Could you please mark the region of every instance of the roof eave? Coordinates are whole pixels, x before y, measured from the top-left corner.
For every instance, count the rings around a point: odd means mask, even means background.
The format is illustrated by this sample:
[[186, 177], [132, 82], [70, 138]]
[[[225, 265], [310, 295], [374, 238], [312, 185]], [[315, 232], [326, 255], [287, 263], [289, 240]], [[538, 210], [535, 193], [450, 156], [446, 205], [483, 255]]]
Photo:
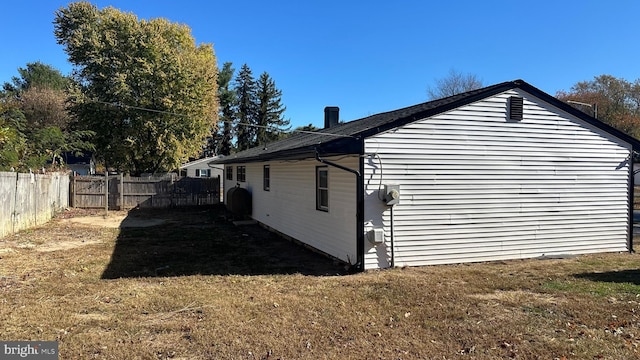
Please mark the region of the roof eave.
[[457, 108], [483, 99], [512, 89], [518, 87], [522, 81], [517, 80], [516, 81], [501, 83], [486, 90], [470, 96], [426, 110], [414, 113], [408, 116], [400, 118], [394, 121], [375, 128], [369, 129], [362, 132], [359, 135], [364, 138], [372, 136], [395, 128], [400, 127], [419, 120], [434, 116]]
[[210, 162], [211, 165], [218, 164], [244, 163], [255, 162], [263, 162], [275, 160], [302, 160], [310, 158], [315, 158], [316, 154], [323, 156], [335, 156], [342, 155], [359, 154], [361, 149], [359, 139], [355, 138], [342, 138], [328, 142], [297, 148], [259, 154], [251, 156], [246, 156], [234, 157], [234, 155], [230, 155], [218, 160]]

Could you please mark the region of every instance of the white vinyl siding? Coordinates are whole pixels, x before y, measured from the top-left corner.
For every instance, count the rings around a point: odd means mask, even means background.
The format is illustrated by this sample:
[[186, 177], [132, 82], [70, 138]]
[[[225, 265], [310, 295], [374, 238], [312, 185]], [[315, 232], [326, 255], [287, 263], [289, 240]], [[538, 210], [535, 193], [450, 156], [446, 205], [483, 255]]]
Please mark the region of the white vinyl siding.
[[[246, 163], [246, 182], [239, 185], [248, 189], [252, 195], [253, 208], [252, 218], [280, 232], [341, 260], [356, 263], [356, 182], [355, 175], [331, 166], [327, 167], [330, 187], [329, 196], [330, 208], [326, 211], [316, 211], [316, 167], [324, 165], [315, 160], [302, 160], [298, 161], [269, 161], [270, 191], [263, 191], [263, 163]], [[358, 157], [354, 156], [347, 158], [330, 158], [326, 159], [354, 169], [358, 169]], [[237, 184], [231, 182], [225, 182], [225, 192]]]
[[[519, 90], [512, 90], [457, 109], [368, 138], [365, 142], [365, 154], [378, 154], [382, 164], [382, 183], [400, 184], [400, 203], [394, 209], [395, 266], [437, 264], [537, 257], [544, 255], [573, 254], [627, 250], [629, 165], [630, 145]], [[390, 211], [377, 197], [380, 172], [378, 157], [369, 156], [365, 161], [365, 229], [384, 228], [386, 243], [375, 246], [365, 242], [365, 268], [387, 267], [390, 259]], [[524, 118], [518, 121], [507, 120], [507, 101], [510, 96], [524, 96]]]
[[209, 157], [190, 162], [182, 165], [180, 168], [181, 173], [188, 177], [217, 177], [219, 176], [222, 181], [223, 173], [223, 165], [213, 165], [209, 166], [208, 163], [214, 160], [218, 159], [218, 157]]

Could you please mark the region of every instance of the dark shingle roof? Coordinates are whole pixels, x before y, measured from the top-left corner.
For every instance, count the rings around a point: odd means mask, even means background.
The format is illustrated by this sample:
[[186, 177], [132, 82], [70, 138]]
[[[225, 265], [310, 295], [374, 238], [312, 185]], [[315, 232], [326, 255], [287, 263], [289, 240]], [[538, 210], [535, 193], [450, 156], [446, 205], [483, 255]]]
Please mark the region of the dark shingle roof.
[[316, 152], [324, 156], [347, 154], [359, 154], [363, 151], [361, 140], [369, 136], [450, 110], [515, 88], [519, 88], [614, 135], [632, 144], [635, 150], [640, 149], [640, 142], [612, 127], [597, 120], [521, 80], [514, 80], [440, 99], [366, 117], [361, 119], [339, 124], [330, 128], [311, 133], [299, 133], [283, 140], [256, 147], [214, 161], [211, 163], [238, 163], [270, 160], [275, 159], [300, 159], [314, 157]]

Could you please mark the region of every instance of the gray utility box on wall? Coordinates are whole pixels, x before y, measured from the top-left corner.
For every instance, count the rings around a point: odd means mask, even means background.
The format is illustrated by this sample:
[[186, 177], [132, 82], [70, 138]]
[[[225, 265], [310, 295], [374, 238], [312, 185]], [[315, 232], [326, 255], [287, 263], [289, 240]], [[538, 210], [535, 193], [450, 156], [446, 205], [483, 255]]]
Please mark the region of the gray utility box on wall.
[[388, 205], [395, 205], [399, 204], [400, 196], [400, 186], [397, 184], [385, 184], [384, 187], [384, 198], [387, 206]]
[[381, 228], [375, 228], [377, 229], [372, 229], [367, 232], [367, 240], [373, 244], [380, 244], [384, 242], [384, 230]]

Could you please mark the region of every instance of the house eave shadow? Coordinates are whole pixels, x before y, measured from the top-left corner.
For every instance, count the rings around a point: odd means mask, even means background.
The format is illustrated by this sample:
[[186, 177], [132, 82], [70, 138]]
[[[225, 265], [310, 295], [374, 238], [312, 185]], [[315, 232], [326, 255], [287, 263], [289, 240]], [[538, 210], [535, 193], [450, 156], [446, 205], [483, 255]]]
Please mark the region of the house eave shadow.
[[[326, 276], [343, 275], [347, 273], [344, 265], [287, 240], [256, 225], [237, 227], [224, 219], [225, 210], [222, 205], [211, 206], [165, 209], [136, 209], [129, 211], [127, 218], [123, 222], [110, 261], [102, 275], [102, 279], [185, 276], [194, 275], [257, 275], [298, 274], [314, 276]], [[144, 219], [158, 222], [155, 226], [143, 227], [129, 226], [142, 223]]]

